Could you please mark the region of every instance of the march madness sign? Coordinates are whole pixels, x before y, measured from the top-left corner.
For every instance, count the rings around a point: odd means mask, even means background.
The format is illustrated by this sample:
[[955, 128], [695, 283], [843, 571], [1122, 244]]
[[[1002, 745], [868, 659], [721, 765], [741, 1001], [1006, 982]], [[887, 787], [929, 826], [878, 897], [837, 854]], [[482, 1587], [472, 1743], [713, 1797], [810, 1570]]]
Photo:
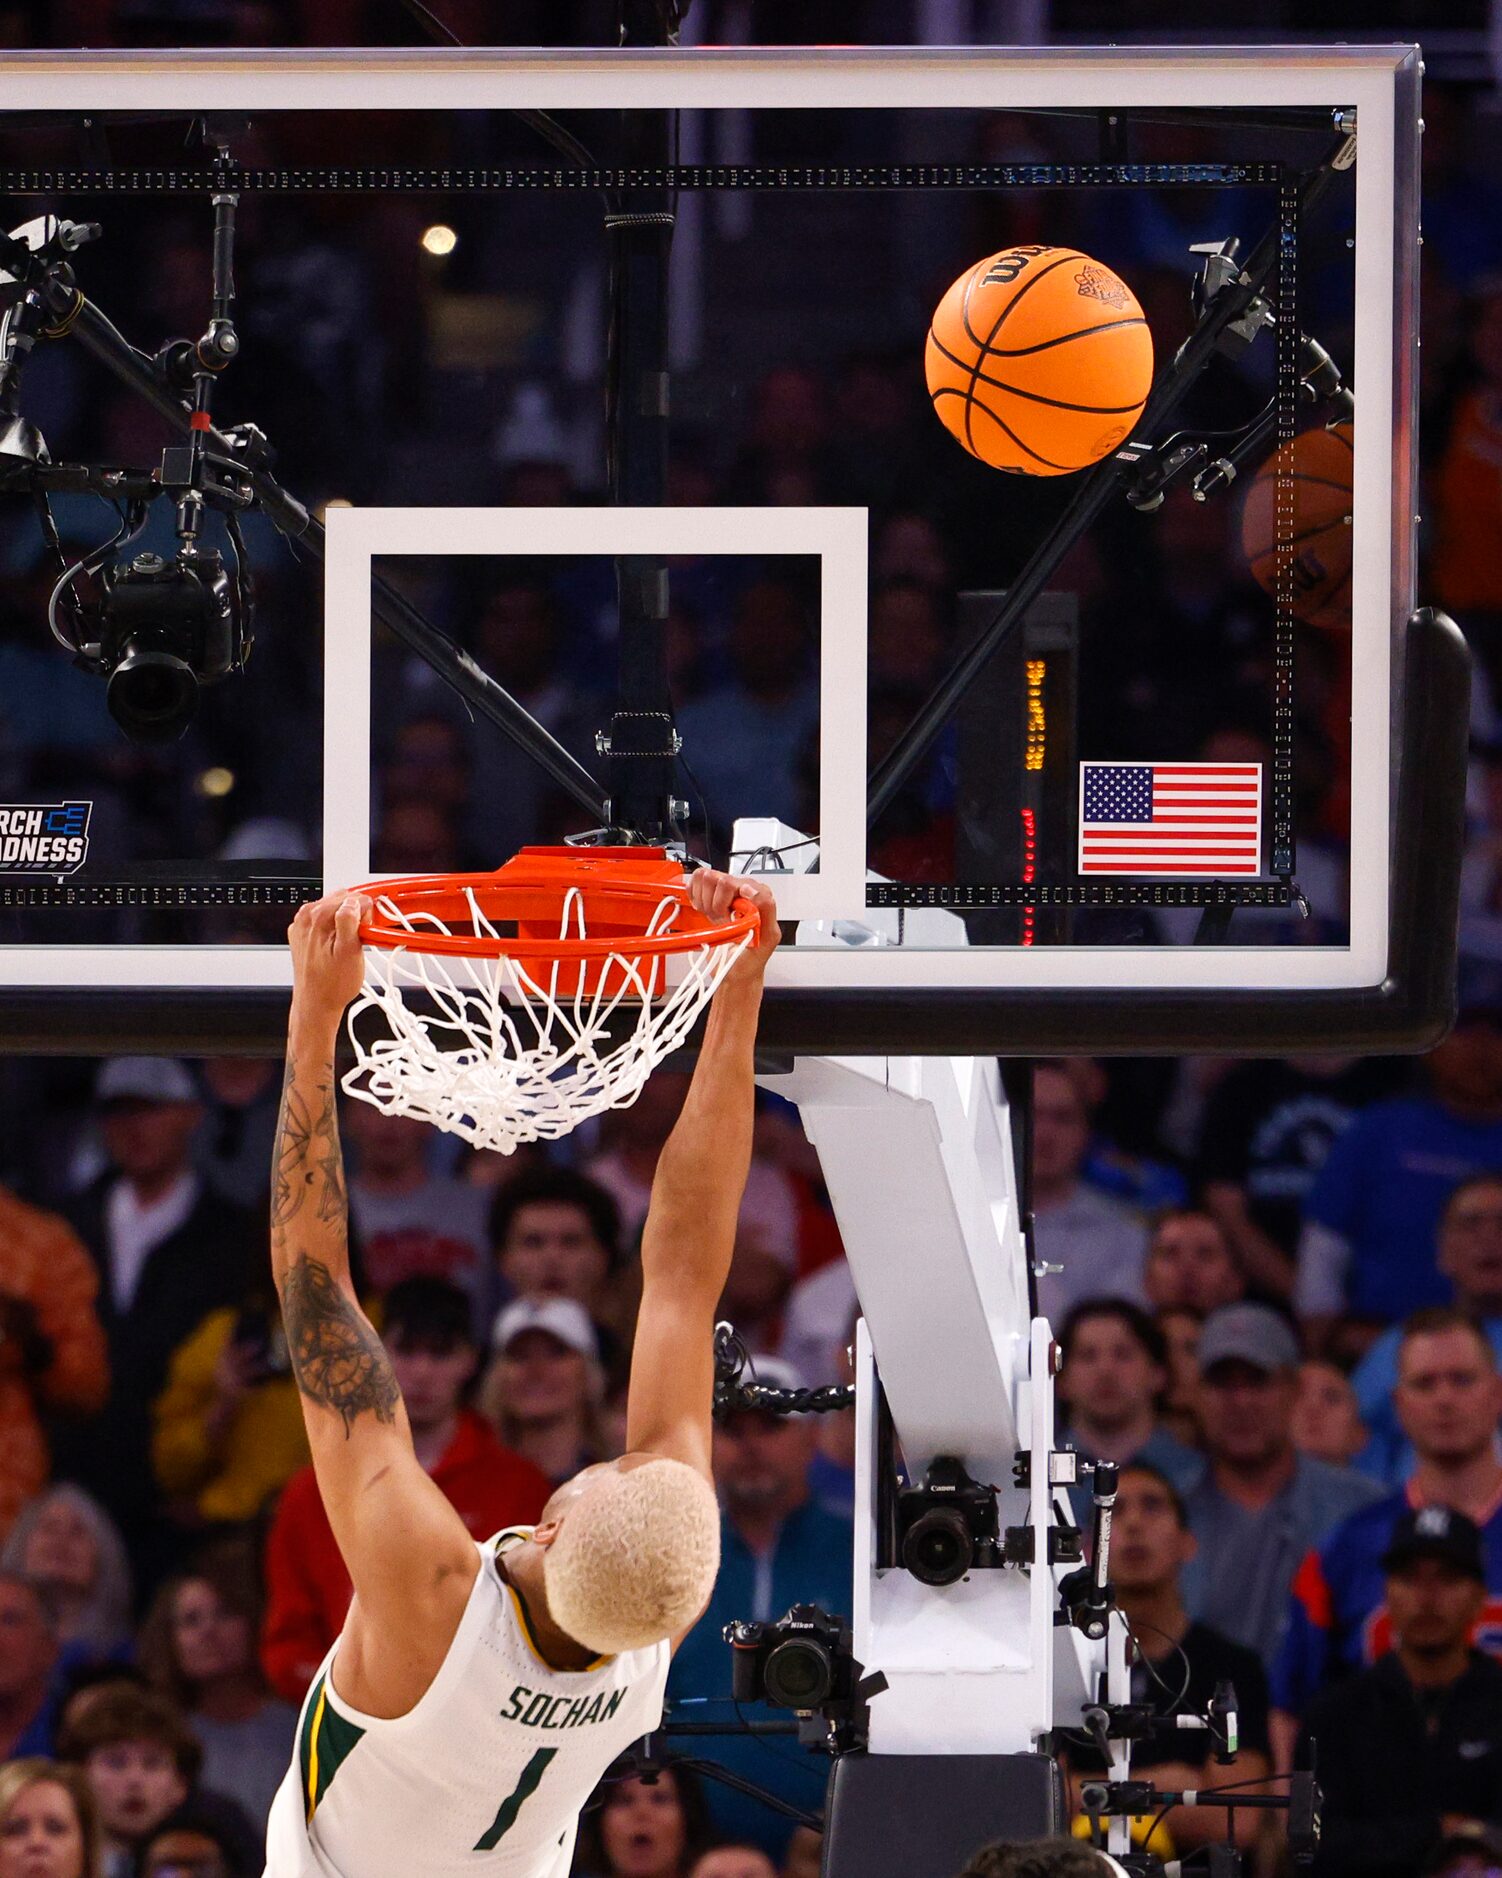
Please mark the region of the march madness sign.
[[0, 875], [66, 875], [77, 871], [87, 859], [91, 802], [65, 802], [52, 804], [0, 806]]

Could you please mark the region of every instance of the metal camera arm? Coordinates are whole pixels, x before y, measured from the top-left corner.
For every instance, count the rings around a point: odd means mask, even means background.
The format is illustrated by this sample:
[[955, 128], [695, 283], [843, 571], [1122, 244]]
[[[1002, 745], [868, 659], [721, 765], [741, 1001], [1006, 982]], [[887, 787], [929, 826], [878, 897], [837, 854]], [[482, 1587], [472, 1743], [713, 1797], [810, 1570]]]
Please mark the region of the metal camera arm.
[[[278, 531], [321, 562], [325, 553], [325, 527], [272, 474], [274, 451], [265, 434], [251, 422], [220, 430], [205, 410], [195, 425], [195, 410], [160, 357], [152, 358], [131, 344], [79, 288], [66, 258], [81, 242], [99, 238], [99, 224], [58, 224], [56, 239], [34, 247], [26, 237], [33, 223], [0, 238], [0, 268], [35, 301], [43, 316], [36, 324], [40, 338], [73, 340], [196, 447], [203, 464], [216, 472], [215, 501], [229, 504], [243, 491], [243, 506], [260, 512]], [[605, 820], [605, 795], [588, 771], [516, 700], [378, 573], [372, 579], [372, 611], [405, 647], [419, 657], [474, 710], [496, 726], [597, 822]], [[40, 477], [48, 490], [96, 489], [105, 495], [160, 493], [160, 478], [146, 473], [81, 465], [48, 465], [44, 446], [27, 454], [0, 450], [0, 489], [30, 493]], [[13, 400], [29, 347], [17, 346], [5, 390]], [[25, 437], [25, 427], [0, 426], [0, 441]]]

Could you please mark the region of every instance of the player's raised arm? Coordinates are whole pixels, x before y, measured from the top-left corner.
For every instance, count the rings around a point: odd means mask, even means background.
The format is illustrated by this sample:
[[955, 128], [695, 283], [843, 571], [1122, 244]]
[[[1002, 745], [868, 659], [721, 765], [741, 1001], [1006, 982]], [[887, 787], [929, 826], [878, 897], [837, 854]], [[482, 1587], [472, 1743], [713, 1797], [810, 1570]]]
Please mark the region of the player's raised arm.
[[409, 1625], [435, 1602], [440, 1629], [457, 1592], [449, 1580], [457, 1574], [466, 1593], [476, 1568], [476, 1553], [460, 1518], [417, 1461], [403, 1404], [384, 1346], [356, 1300], [349, 1270], [346, 1185], [337, 1127], [335, 1053], [339, 1024], [363, 977], [359, 900], [332, 896], [300, 910], [288, 934], [295, 974], [285, 1082], [276, 1140], [271, 1213], [272, 1266], [322, 1499], [356, 1591], [368, 1614], [388, 1611]]
[[683, 1461], [710, 1477], [714, 1315], [728, 1275], [751, 1154], [754, 1112], [754, 1048], [766, 965], [780, 938], [772, 894], [764, 883], [702, 869], [689, 880], [694, 903], [713, 918], [724, 918], [738, 897], [753, 902], [761, 916], [760, 934], [732, 967], [711, 1006], [702, 1047], [682, 1113], [659, 1157], [642, 1244], [643, 1286], [628, 1393], [627, 1448]]

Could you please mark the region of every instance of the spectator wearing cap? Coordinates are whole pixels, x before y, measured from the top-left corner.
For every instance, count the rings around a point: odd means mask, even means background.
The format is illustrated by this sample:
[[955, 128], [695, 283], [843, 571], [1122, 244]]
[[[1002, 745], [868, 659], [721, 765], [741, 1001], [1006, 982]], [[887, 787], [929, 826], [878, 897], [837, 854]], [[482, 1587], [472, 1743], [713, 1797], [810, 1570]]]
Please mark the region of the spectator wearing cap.
[[1404, 1486], [1339, 1523], [1303, 1560], [1294, 1579], [1286, 1636], [1273, 1672], [1274, 1738], [1284, 1765], [1298, 1718], [1324, 1681], [1376, 1660], [1391, 1644], [1391, 1623], [1383, 1601], [1384, 1579], [1381, 1557], [1396, 1522], [1404, 1513], [1441, 1505], [1465, 1513], [1481, 1531], [1489, 1596], [1478, 1621], [1476, 1641], [1491, 1654], [1502, 1657], [1502, 1465], [1497, 1456], [1496, 1431], [1502, 1407], [1502, 1382], [1490, 1342], [1464, 1313], [1445, 1306], [1418, 1313], [1404, 1326], [1398, 1353], [1397, 1410], [1399, 1424], [1415, 1455], [1415, 1466]]
[[[503, 1527], [535, 1521], [552, 1490], [546, 1476], [529, 1461], [503, 1447], [487, 1423], [463, 1403], [478, 1363], [467, 1296], [441, 1279], [422, 1278], [394, 1287], [385, 1302], [383, 1339], [405, 1407], [418, 1460], [458, 1512], [472, 1536], [482, 1541]], [[267, 1597], [261, 1644], [262, 1663], [272, 1688], [287, 1701], [299, 1702], [343, 1625], [352, 1589], [320, 1497], [312, 1467], [293, 1475], [282, 1495], [268, 1535], [265, 1558]]]
[[1471, 1645], [1470, 1637], [1487, 1595], [1481, 1536], [1473, 1522], [1448, 1508], [1433, 1506], [1403, 1512], [1380, 1559], [1393, 1635], [1392, 1649], [1369, 1668], [1330, 1686], [1312, 1702], [1299, 1746], [1300, 1764], [1310, 1765], [1311, 1745], [1324, 1797], [1322, 1835], [1314, 1869], [1323, 1878], [1409, 1878], [1456, 1824], [1484, 1822], [1495, 1815], [1502, 1790], [1502, 1667]]
[[[714, 1473], [722, 1508], [722, 1564], [710, 1605], [677, 1654], [669, 1679], [669, 1700], [693, 1705], [681, 1712], [700, 1718], [736, 1722], [730, 1695], [730, 1663], [722, 1632], [732, 1619], [769, 1620], [782, 1616], [795, 1602], [812, 1602], [835, 1614], [849, 1617], [852, 1585], [852, 1525], [819, 1505], [810, 1482], [818, 1438], [813, 1416], [739, 1410], [717, 1424], [714, 1439]], [[814, 1762], [773, 1762], [758, 1741], [729, 1738], [716, 1746], [716, 1758], [742, 1777], [771, 1788], [787, 1801], [816, 1810], [824, 1785]], [[755, 1844], [780, 1860], [791, 1830], [788, 1822], [759, 1804], [728, 1790], [710, 1795], [716, 1827], [723, 1838]], [[782, 1389], [800, 1386], [796, 1372], [776, 1358], [757, 1357], [754, 1374], [759, 1382]]]
[[1286, 1320], [1266, 1304], [1240, 1303], [1224, 1307], [1207, 1318], [1200, 1337], [1200, 1409], [1207, 1456], [1204, 1473], [1185, 1496], [1198, 1553], [1185, 1572], [1185, 1603], [1193, 1616], [1255, 1651], [1266, 1666], [1275, 1658], [1287, 1621], [1289, 1588], [1299, 1562], [1341, 1519], [1382, 1497], [1382, 1488], [1366, 1477], [1298, 1452], [1291, 1429], [1298, 1391], [1299, 1346]]
[[1448, 1193], [1464, 1178], [1502, 1168], [1502, 1017], [1491, 1005], [1464, 1010], [1452, 1033], [1427, 1057], [1428, 1092], [1377, 1103], [1362, 1112], [1336, 1142], [1306, 1198], [1293, 1303], [1317, 1345], [1336, 1317], [1347, 1312], [1390, 1324], [1427, 1305], [1445, 1303], [1449, 1287], [1435, 1260], [1437, 1229]]
[[109, 1377], [105, 1340], [96, 1308], [99, 1275], [85, 1247], [63, 1217], [31, 1206], [0, 1187], [0, 1539], [8, 1530], [26, 1502], [47, 1483], [52, 1455], [44, 1424], [52, 1416], [71, 1418], [97, 1413], [106, 1399]]
[[498, 1315], [492, 1339], [492, 1357], [479, 1390], [478, 1407], [505, 1446], [535, 1465], [555, 1487], [586, 1466], [610, 1457], [612, 1451], [603, 1420], [605, 1386], [596, 1329], [583, 1305], [565, 1296], [518, 1298]]
[[[1062, 1361], [1058, 1389], [1067, 1408], [1069, 1442], [1085, 1459], [1115, 1461], [1119, 1466], [1136, 1459], [1154, 1467], [1183, 1492], [1200, 1475], [1203, 1459], [1157, 1423], [1156, 1404], [1167, 1384], [1167, 1348], [1160, 1329], [1141, 1308], [1121, 1299], [1099, 1298], [1077, 1304], [1064, 1322], [1059, 1338]], [[1078, 1521], [1086, 1523], [1090, 1498], [1088, 1484], [1070, 1493]]]
[[[1446, 1198], [1437, 1233], [1436, 1258], [1437, 1267], [1452, 1287], [1454, 1305], [1479, 1322], [1502, 1365], [1502, 1173], [1485, 1173], [1462, 1180]], [[1391, 1327], [1371, 1346], [1351, 1377], [1360, 1411], [1372, 1437], [1360, 1464], [1394, 1486], [1406, 1479], [1415, 1463], [1412, 1448], [1398, 1421], [1396, 1402], [1399, 1349], [1404, 1334], [1401, 1326]]]
[[[1267, 1676], [1257, 1656], [1207, 1625], [1192, 1620], [1183, 1605], [1179, 1577], [1196, 1550], [1182, 1498], [1168, 1478], [1155, 1468], [1133, 1461], [1121, 1469], [1112, 1530], [1110, 1564], [1118, 1604], [1136, 1640], [1130, 1700], [1160, 1710], [1162, 1689], [1183, 1690], [1179, 1713], [1206, 1716], [1221, 1684], [1229, 1683], [1236, 1695], [1240, 1751], [1233, 1772], [1209, 1771], [1217, 1741], [1209, 1731], [1156, 1733], [1132, 1745], [1132, 1771], [1167, 1789], [1186, 1789], [1227, 1780], [1253, 1782], [1269, 1772]], [[1164, 1824], [1179, 1854], [1225, 1838], [1226, 1820], [1213, 1812], [1181, 1807], [1172, 1810]], [[1100, 1775], [1106, 1768], [1100, 1754], [1070, 1744], [1065, 1751], [1070, 1775]], [[1237, 1842], [1249, 1847], [1258, 1835], [1258, 1814], [1249, 1811], [1237, 1818]]]
[[151, 1466], [151, 1404], [165, 1383], [173, 1353], [211, 1311], [234, 1304], [265, 1257], [252, 1215], [215, 1195], [192, 1166], [191, 1143], [202, 1114], [195, 1087], [184, 1065], [167, 1058], [116, 1058], [105, 1064], [94, 1094], [108, 1169], [81, 1198], [73, 1220], [98, 1269], [98, 1307], [108, 1345], [112, 1384], [102, 1412], [58, 1435], [56, 1472], [87, 1487], [118, 1523], [140, 1580], [153, 1583], [170, 1564], [171, 1535], [159, 1517], [160, 1498]]

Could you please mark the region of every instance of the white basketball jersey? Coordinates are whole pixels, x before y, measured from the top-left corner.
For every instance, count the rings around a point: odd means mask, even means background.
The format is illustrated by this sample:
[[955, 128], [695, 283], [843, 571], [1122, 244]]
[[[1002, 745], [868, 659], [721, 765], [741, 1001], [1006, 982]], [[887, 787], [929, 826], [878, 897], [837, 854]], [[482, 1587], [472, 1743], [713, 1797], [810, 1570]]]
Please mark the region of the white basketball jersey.
[[475, 1878], [567, 1878], [580, 1812], [611, 1761], [659, 1724], [670, 1657], [669, 1641], [567, 1673], [546, 1665], [531, 1642], [521, 1602], [496, 1569], [497, 1549], [530, 1529], [510, 1529], [479, 1547], [481, 1567], [453, 1642], [431, 1686], [413, 1709], [398, 1719], [367, 1718], [338, 1697], [329, 1674], [338, 1644], [324, 1661], [303, 1704], [293, 1762], [274, 1800], [268, 1827], [266, 1878]]

